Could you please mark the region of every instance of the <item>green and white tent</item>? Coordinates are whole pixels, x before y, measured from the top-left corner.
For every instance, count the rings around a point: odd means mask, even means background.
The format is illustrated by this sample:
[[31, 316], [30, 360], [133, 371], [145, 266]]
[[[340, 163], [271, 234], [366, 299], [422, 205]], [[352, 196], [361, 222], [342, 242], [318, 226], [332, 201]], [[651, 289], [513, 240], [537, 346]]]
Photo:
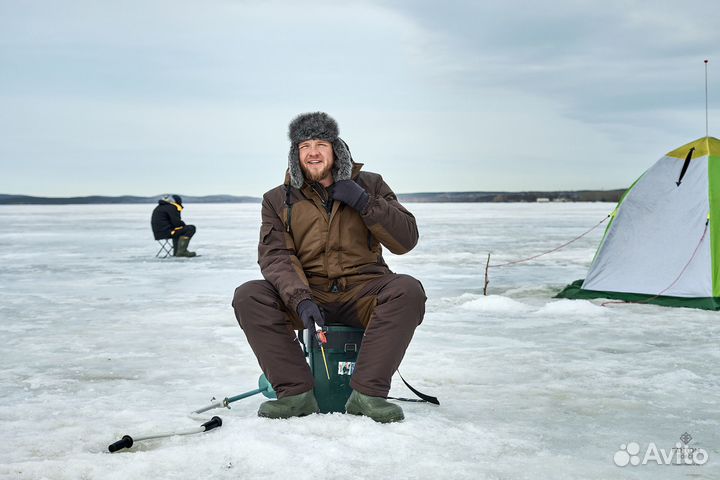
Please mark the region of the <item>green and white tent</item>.
[[574, 282], [557, 295], [561, 298], [604, 298], [716, 310], [720, 309], [720, 141], [712, 137], [704, 137], [667, 153], [640, 177], [625, 193], [616, 207], [585, 279]]

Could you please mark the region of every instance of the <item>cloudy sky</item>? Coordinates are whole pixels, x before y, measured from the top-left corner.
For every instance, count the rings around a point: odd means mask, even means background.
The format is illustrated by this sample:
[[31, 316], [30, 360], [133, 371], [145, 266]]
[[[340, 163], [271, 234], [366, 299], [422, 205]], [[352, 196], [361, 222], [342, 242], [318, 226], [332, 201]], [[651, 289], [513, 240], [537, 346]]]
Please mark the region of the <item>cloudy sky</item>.
[[418, 1], [194, 1], [0, 0], [0, 193], [58, 196], [101, 194], [152, 195], [168, 191], [191, 195], [219, 194], [258, 195], [282, 182], [287, 160], [287, 123], [298, 113], [323, 109], [335, 117], [356, 161], [383, 175], [396, 192], [624, 188], [665, 152], [705, 135], [704, 59], [709, 58], [710, 135], [720, 136], [720, 10], [713, 1]]

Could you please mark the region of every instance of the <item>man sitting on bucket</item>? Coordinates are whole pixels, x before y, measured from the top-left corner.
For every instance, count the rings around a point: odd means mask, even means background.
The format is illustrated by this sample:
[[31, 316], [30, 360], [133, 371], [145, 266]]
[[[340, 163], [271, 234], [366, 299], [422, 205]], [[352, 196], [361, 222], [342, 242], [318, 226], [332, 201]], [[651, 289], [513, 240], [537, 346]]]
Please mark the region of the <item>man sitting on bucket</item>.
[[289, 125], [290, 148], [289, 165], [284, 184], [266, 192], [263, 198], [258, 262], [265, 280], [249, 281], [236, 289], [233, 302], [235, 314], [262, 369], [279, 399], [262, 403], [257, 414], [262, 417], [286, 418], [317, 413], [319, 409], [313, 390], [313, 376], [293, 329], [307, 328], [313, 333], [327, 322], [366, 328], [350, 385], [353, 390], [345, 406], [346, 413], [368, 416], [379, 422], [393, 422], [405, 419], [401, 407], [386, 400], [391, 384], [391, 378], [399, 366], [415, 330], [423, 319], [426, 299], [422, 284], [411, 276], [392, 273], [382, 258], [382, 245], [395, 254], [405, 254], [417, 244], [418, 234], [415, 217], [398, 202], [394, 193], [378, 174], [361, 171], [363, 165], [353, 162], [348, 147], [339, 136], [337, 122], [326, 113], [316, 112], [297, 116]]

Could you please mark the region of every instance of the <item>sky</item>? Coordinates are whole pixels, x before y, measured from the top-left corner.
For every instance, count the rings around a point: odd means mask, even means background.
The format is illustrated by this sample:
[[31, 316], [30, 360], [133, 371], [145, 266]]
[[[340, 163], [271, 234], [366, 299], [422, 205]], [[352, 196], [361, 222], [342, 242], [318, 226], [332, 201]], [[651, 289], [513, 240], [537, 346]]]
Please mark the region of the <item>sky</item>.
[[324, 110], [336, 119], [356, 161], [365, 164], [364, 169], [380, 173], [397, 193], [482, 190], [493, 191], [606, 189], [625, 188], [665, 153], [705, 135], [705, 59], [708, 59], [709, 133], [720, 137], [720, 32], [720, 11], [712, 1], [429, 1], [354, 1], [128, 0], [121, 2], [78, 0], [0, 0], [0, 193], [58, 196], [93, 195], [224, 194], [257, 196], [283, 182], [289, 146], [286, 126], [299, 113]]

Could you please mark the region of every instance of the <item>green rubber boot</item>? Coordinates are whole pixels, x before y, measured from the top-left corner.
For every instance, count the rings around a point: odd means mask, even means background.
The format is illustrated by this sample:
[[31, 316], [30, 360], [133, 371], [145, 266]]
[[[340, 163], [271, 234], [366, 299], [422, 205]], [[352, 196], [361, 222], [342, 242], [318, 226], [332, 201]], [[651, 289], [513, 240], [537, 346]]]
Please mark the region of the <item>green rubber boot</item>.
[[257, 416], [275, 419], [306, 416], [315, 413], [319, 413], [320, 410], [312, 389], [308, 391], [300, 394], [284, 397], [277, 400], [267, 401], [261, 404]]
[[177, 251], [175, 254], [176, 257], [195, 257], [197, 253], [188, 251], [189, 241], [190, 243], [190, 237], [184, 236], [180, 236], [178, 239], [178, 244]]
[[367, 416], [380, 423], [385, 423], [398, 422], [404, 420], [404, 416], [402, 408], [398, 405], [389, 402], [385, 399], [380, 397], [372, 397], [353, 390], [345, 406], [346, 413], [350, 414]]

